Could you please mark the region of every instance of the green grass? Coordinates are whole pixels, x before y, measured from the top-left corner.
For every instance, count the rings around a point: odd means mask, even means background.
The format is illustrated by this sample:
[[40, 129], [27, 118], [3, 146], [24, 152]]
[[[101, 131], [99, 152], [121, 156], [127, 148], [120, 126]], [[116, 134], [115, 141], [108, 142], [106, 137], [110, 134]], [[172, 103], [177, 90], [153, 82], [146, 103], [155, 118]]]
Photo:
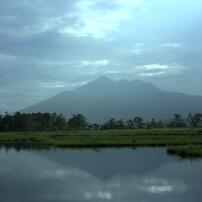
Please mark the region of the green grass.
[[167, 149], [167, 153], [172, 155], [181, 156], [183, 158], [191, 158], [193, 159], [198, 158], [202, 158], [202, 145], [187, 145], [185, 146], [177, 146], [171, 147]]
[[167, 128], [161, 129], [145, 129], [123, 130], [97, 130], [71, 131], [67, 131], [39, 132], [14, 132], [0, 133], [0, 143], [8, 144], [9, 143], [16, 143], [29, 142], [36, 143], [42, 146], [63, 147], [115, 147], [127, 147], [150, 146], [162, 146], [171, 147], [167, 150], [174, 154], [180, 155], [182, 154], [178, 153], [173, 152], [177, 149], [179, 151], [181, 147], [172, 147], [174, 146], [183, 146], [184, 150], [188, 151], [190, 148], [187, 146], [190, 145], [196, 150], [191, 149], [196, 152], [194, 154], [190, 152], [187, 156], [195, 155], [200, 153], [202, 153], [202, 146], [195, 146], [198, 145], [202, 145], [202, 129], [198, 128], [181, 128], [177, 129]]

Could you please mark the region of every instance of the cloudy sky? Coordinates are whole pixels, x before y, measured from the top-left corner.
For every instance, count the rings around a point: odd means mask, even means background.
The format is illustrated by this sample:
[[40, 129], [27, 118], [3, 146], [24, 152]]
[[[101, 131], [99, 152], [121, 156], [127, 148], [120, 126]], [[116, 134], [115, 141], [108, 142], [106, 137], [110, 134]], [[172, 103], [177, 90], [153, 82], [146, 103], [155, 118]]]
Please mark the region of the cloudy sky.
[[175, 91], [196, 95], [202, 95], [202, 84], [201, 80], [202, 70], [202, 0], [196, 0], [189, 1], [183, 0], [90, 0], [13, 0], [0, 0], [0, 113], [10, 112], [18, 110], [46, 99], [65, 90], [73, 89], [104, 74], [113, 80], [126, 79], [131, 80], [136, 79], [151, 82], [164, 91]]

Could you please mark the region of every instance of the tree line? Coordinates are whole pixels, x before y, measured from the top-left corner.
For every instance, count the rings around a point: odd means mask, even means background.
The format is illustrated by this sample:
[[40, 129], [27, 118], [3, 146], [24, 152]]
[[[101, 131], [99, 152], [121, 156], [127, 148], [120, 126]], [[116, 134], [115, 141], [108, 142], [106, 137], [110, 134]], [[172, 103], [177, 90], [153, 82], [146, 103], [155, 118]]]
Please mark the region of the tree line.
[[146, 129], [155, 128], [160, 128], [169, 127], [173, 128], [188, 127], [202, 127], [202, 113], [194, 113], [196, 114], [189, 113], [185, 119], [179, 114], [176, 113], [172, 119], [172, 120], [165, 122], [161, 121], [157, 121], [153, 118], [150, 122], [144, 122], [142, 117], [137, 116], [132, 119], [125, 121], [122, 119], [117, 120], [113, 118], [109, 119], [108, 121], [101, 125], [96, 123], [89, 124], [85, 116], [81, 114], [72, 114], [72, 117], [67, 120], [62, 114], [50, 113], [23, 113], [17, 112], [13, 115], [6, 113], [4, 115], [0, 115], [0, 132], [17, 131], [50, 131], [73, 130], [81, 130], [88, 129], [97, 130], [120, 129], [139, 129], [148, 128]]

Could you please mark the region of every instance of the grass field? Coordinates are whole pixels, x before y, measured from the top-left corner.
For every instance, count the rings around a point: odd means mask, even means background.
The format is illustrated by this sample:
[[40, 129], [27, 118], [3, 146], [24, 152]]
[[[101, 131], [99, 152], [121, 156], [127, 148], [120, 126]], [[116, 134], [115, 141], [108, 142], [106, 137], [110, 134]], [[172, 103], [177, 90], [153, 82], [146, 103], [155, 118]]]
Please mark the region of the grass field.
[[183, 158], [202, 158], [202, 145], [187, 145], [183, 146], [176, 146], [170, 147], [167, 149], [167, 153], [172, 155], [181, 156]]
[[91, 130], [75, 131], [71, 131], [37, 132], [12, 132], [0, 133], [0, 143], [4, 144], [23, 143], [36, 143], [42, 146], [63, 147], [86, 147], [90, 148], [109, 147], [129, 147], [152, 146], [164, 146], [168, 147], [168, 153], [185, 157], [202, 157], [202, 128], [181, 128], [177, 129], [173, 128], [164, 128], [162, 129], [144, 129], [122, 130]]

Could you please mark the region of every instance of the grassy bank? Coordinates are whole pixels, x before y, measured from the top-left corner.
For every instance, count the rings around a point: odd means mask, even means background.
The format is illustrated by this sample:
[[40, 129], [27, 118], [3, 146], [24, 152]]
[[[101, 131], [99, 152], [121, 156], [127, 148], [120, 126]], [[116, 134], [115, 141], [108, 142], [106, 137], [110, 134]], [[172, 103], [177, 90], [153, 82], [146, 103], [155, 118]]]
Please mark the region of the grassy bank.
[[[0, 133], [0, 143], [12, 143], [33, 142], [39, 144], [43, 146], [64, 147], [124, 147], [153, 146], [168, 146], [172, 148], [167, 149], [171, 153], [179, 155], [181, 154], [174, 150], [178, 150], [182, 147], [172, 147], [170, 146], [184, 146], [183, 149], [187, 151], [190, 150], [190, 147], [184, 147], [191, 144], [193, 148], [196, 148], [196, 145], [202, 145], [202, 129], [196, 128], [182, 128], [178, 129], [166, 128], [161, 129], [145, 129], [123, 130], [98, 130], [70, 131], [48, 132], [16, 132]], [[198, 146], [194, 155], [202, 153], [202, 146]], [[189, 156], [193, 155], [190, 152]]]
[[167, 153], [172, 155], [181, 156], [183, 158], [202, 158], [202, 145], [186, 145], [184, 146], [174, 146], [167, 149]]

